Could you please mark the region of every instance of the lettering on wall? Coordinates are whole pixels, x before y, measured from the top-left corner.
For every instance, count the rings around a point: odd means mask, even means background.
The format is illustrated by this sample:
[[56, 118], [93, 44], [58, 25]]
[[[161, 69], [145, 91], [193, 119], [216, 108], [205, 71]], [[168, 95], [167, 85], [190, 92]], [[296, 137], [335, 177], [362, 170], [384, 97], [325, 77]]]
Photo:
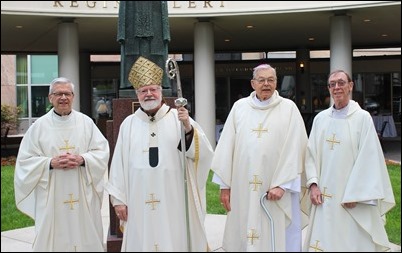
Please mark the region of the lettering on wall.
[[[75, 8], [84, 7], [88, 8], [93, 9], [100, 5], [104, 8], [113, 8], [118, 9], [120, 1], [53, 1], [53, 8]], [[214, 7], [224, 8], [224, 1], [168, 1], [169, 6], [175, 9], [179, 9], [184, 8], [191, 9], [204, 8], [202, 9], [211, 8], [216, 8]]]

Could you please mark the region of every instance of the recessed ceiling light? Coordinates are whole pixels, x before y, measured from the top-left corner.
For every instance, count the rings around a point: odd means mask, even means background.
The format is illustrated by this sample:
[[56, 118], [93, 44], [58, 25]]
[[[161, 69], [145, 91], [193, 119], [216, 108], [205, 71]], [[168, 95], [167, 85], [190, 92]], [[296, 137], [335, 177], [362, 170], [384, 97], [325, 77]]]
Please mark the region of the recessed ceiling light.
[[255, 27], [252, 25], [247, 25], [246, 27], [247, 29], [251, 29]]
[[371, 20], [369, 19], [365, 19], [362, 21], [367, 22], [371, 22]]
[[16, 28], [19, 29], [23, 28], [23, 26], [19, 25], [17, 25]]
[[230, 42], [230, 39], [226, 39], [223, 41], [227, 42]]
[[385, 34], [380, 35], [383, 37], [387, 37], [389, 35]]
[[316, 39], [313, 37], [311, 37], [307, 39], [310, 41], [314, 41]]

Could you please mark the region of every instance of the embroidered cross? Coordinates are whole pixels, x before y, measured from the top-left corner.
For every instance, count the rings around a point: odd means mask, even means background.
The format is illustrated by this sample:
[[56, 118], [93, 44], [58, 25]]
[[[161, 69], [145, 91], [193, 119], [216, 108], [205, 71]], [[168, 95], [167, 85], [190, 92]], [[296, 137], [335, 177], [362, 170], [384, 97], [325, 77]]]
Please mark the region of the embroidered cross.
[[313, 245], [308, 246], [316, 251], [314, 252], [320, 251], [318, 252], [323, 252], [323, 249], [322, 249], [318, 247], [319, 242], [320, 241], [316, 240], [316, 244], [314, 245]]
[[264, 132], [268, 132], [268, 131], [267, 129], [263, 129], [262, 126], [262, 125], [260, 122], [259, 125], [257, 129], [252, 129], [253, 132], [258, 132], [257, 137], [258, 138], [262, 137], [261, 136], [261, 133]]
[[255, 185], [253, 187], [253, 191], [257, 191], [257, 189], [258, 185], [262, 185], [262, 181], [260, 180], [258, 180], [258, 175], [253, 175], [253, 181], [249, 181], [249, 184]]
[[154, 193], [152, 193], [150, 194], [151, 198], [151, 199], [146, 201], [145, 203], [148, 204], [152, 205], [151, 206], [151, 210], [155, 210], [155, 205], [160, 202], [160, 200], [154, 199]]
[[323, 198], [332, 198], [332, 195], [326, 193], [326, 191], [327, 187], [324, 187], [324, 190], [322, 194], [321, 194]]
[[151, 133], [151, 136], [154, 137], [157, 135], [155, 133]]
[[340, 141], [339, 140], [335, 140], [335, 134], [333, 134], [332, 139], [327, 139], [326, 141], [330, 143], [331, 147], [330, 150], [333, 150], [333, 146], [336, 144], [340, 144]]
[[70, 199], [63, 202], [63, 203], [68, 204], [70, 204], [70, 210], [74, 210], [74, 203], [78, 203], [80, 201], [77, 199], [74, 200], [73, 198], [73, 194], [68, 194], [70, 195]]
[[259, 238], [259, 237], [257, 233], [256, 234], [255, 229], [250, 229], [252, 230], [248, 233], [247, 237], [250, 241], [252, 246], [254, 244], [254, 240], [260, 239]]
[[69, 146], [69, 142], [68, 140], [64, 140], [65, 144], [64, 148], [63, 146], [58, 149], [61, 150], [67, 150], [68, 153], [71, 148], [71, 150], [76, 148], [74, 147], [76, 146]]

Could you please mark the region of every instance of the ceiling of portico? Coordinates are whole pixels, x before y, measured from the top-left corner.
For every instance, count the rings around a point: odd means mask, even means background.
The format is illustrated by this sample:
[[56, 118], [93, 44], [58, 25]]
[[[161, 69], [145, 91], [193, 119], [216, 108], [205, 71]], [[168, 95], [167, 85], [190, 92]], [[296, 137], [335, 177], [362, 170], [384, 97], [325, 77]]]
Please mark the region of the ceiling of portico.
[[[214, 30], [214, 40], [215, 52], [243, 52], [276, 51], [304, 49], [319, 50], [330, 48], [330, 17], [334, 15], [334, 11], [324, 10], [324, 11], [285, 13], [206, 17], [203, 21], [207, 20], [213, 24]], [[1, 53], [57, 53], [57, 26], [62, 21], [60, 17], [52, 16], [5, 14], [2, 10], [1, 21]], [[401, 41], [401, 6], [399, 1], [399, 5], [392, 5], [368, 8], [358, 8], [344, 11], [351, 17], [352, 49], [364, 48], [400, 47]], [[79, 46], [81, 51], [93, 54], [116, 54], [120, 53], [120, 47], [116, 40], [118, 17], [86, 17], [80, 16], [73, 20], [78, 24], [79, 34]], [[169, 18], [171, 33], [171, 40], [169, 47], [169, 53], [192, 53], [194, 45], [194, 24], [199, 19], [192, 17], [175, 16]], [[253, 25], [254, 29], [247, 29], [246, 25]], [[363, 22], [368, 18], [372, 22]], [[19, 29], [15, 27], [19, 25], [23, 27]], [[309, 38], [314, 38], [314, 41], [309, 41]], [[224, 41], [230, 39], [229, 43]]]

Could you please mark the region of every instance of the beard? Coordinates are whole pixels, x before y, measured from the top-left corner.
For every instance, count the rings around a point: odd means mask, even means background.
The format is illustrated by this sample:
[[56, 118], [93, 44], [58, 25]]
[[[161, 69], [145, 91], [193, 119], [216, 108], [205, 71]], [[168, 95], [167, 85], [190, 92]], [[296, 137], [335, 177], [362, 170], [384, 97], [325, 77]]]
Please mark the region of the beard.
[[162, 98], [163, 97], [159, 97], [159, 98], [154, 100], [140, 101], [140, 104], [142, 108], [146, 111], [154, 110], [155, 109], [161, 104]]

